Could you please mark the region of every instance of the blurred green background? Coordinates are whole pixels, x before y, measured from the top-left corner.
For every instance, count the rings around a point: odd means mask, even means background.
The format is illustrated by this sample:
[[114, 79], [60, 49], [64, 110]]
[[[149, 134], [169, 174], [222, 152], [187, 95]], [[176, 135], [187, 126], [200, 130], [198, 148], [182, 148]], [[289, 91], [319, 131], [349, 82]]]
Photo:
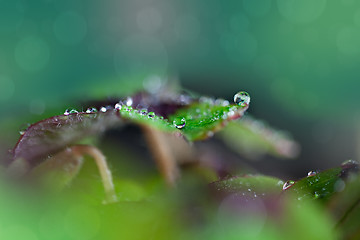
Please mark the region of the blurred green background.
[[0, 122], [4, 127], [12, 123], [12, 128], [3, 127], [0, 142], [4, 148], [12, 146], [18, 137], [17, 133], [25, 124], [62, 112], [64, 108], [82, 99], [126, 94], [132, 86], [140, 86], [144, 79], [161, 77], [178, 79], [184, 87], [207, 95], [231, 99], [238, 90], [247, 90], [252, 98], [249, 112], [256, 117], [265, 120], [275, 127], [289, 131], [302, 145], [302, 153], [296, 161], [285, 161], [274, 159], [265, 159], [256, 163], [261, 171], [281, 176], [304, 176], [307, 170], [334, 166], [347, 159], [358, 157], [359, 96], [360, 52], [360, 2], [353, 0], [249, 0], [230, 1], [210, 0], [205, 1], [193, 0], [176, 1], [154, 0], [102, 1], [0, 0], [0, 109]]

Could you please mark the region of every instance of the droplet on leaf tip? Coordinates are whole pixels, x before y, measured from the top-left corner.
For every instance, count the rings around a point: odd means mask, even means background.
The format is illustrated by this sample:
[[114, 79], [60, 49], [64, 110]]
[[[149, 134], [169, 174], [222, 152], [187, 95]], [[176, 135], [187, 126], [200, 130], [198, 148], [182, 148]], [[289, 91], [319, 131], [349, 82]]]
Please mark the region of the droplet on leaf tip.
[[307, 175], [308, 177], [316, 175], [318, 172], [319, 171], [314, 170], [312, 170], [308, 172]]
[[234, 96], [234, 102], [238, 105], [242, 107], [248, 106], [250, 102], [250, 96], [247, 92], [243, 91], [241, 91], [237, 93]]
[[287, 181], [286, 181], [283, 186], [283, 190], [285, 190], [291, 187], [295, 182], [291, 180]]

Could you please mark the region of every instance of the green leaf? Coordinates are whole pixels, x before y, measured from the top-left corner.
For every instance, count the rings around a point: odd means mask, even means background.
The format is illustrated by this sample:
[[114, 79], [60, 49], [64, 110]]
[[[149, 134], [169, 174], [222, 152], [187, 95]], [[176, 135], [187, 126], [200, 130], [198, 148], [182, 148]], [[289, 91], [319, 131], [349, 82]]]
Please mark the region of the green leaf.
[[281, 131], [273, 129], [268, 126], [262, 121], [254, 119], [248, 116], [247, 116], [238, 121], [232, 121], [219, 135], [231, 149], [253, 159], [257, 159], [265, 154], [270, 154], [278, 157], [289, 158], [295, 158], [299, 154], [300, 148], [298, 143], [297, 143], [287, 134]]
[[76, 143], [86, 137], [98, 135], [110, 128], [121, 126], [123, 122], [133, 123], [152, 127], [162, 131], [170, 132], [181, 135], [182, 134], [190, 141], [200, 140], [210, 136], [216, 131], [222, 128], [227, 122], [241, 117], [247, 109], [249, 105], [239, 105], [231, 104], [227, 101], [210, 99], [206, 101], [198, 101], [187, 96], [179, 94], [160, 94], [140, 93], [131, 98], [126, 98], [113, 105], [108, 105], [96, 108], [92, 107], [85, 112], [78, 112], [75, 110], [68, 110], [62, 115], [56, 116], [37, 122], [26, 129], [13, 150], [13, 160], [20, 158], [27, 160], [31, 166], [35, 166], [44, 158], [50, 154], [54, 154], [62, 150], [67, 146]]
[[233, 177], [226, 179], [217, 181], [211, 184], [211, 188], [212, 188], [216, 191], [228, 193], [247, 193], [252, 194], [255, 196], [264, 196], [268, 194], [280, 194], [282, 189], [283, 181], [277, 178], [268, 176], [260, 175], [247, 175], [240, 177]]
[[224, 127], [229, 121], [237, 119], [243, 116], [244, 112], [248, 109], [248, 105], [242, 106], [231, 104], [224, 100], [218, 100], [214, 102], [212, 99], [208, 99], [197, 102], [195, 102], [187, 107], [179, 110], [174, 114], [169, 116], [169, 122], [173, 123], [174, 127], [181, 129], [182, 134], [190, 141], [201, 140], [212, 136], [214, 132], [218, 131]]
[[336, 192], [342, 191], [345, 186], [345, 182], [349, 174], [353, 172], [358, 170], [358, 164], [354, 162], [347, 162], [339, 167], [326, 170], [318, 173], [313, 171], [309, 172], [308, 176], [301, 179], [295, 182], [289, 181], [284, 186], [284, 192], [287, 194], [291, 194], [299, 200], [320, 199], [325, 202], [329, 200]]

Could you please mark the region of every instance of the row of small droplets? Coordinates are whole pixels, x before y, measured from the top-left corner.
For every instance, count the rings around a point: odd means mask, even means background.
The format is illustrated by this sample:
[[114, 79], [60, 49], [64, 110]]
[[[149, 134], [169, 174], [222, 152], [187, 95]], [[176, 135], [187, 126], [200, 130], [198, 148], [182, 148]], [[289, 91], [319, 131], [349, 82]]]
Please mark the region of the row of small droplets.
[[[124, 107], [126, 111], [130, 112], [134, 109], [132, 107], [133, 101], [131, 97], [127, 97], [124, 101], [121, 101], [115, 104], [114, 107], [110, 106], [102, 107], [98, 110], [93, 107], [89, 108], [84, 112], [89, 113], [95, 113], [99, 111], [102, 112], [106, 112], [109, 110], [121, 111]], [[250, 101], [250, 97], [248, 93], [243, 91], [240, 91], [234, 95], [234, 101], [237, 105], [241, 107], [245, 107], [249, 105]], [[227, 100], [219, 99], [214, 100], [210, 98], [202, 97], [199, 102], [206, 103], [212, 103], [216, 105], [226, 106], [230, 104]], [[184, 128], [186, 124], [185, 118], [178, 118], [173, 121], [173, 125], [178, 129]], [[137, 111], [142, 115], [146, 115], [150, 118], [154, 118], [156, 113], [152, 112], [147, 113], [147, 109], [142, 109]], [[64, 115], [67, 115], [79, 113], [76, 109], [67, 109], [64, 113]], [[237, 106], [236, 109], [231, 110], [228, 114], [230, 115], [237, 110]], [[159, 119], [164, 119], [161, 115]]]

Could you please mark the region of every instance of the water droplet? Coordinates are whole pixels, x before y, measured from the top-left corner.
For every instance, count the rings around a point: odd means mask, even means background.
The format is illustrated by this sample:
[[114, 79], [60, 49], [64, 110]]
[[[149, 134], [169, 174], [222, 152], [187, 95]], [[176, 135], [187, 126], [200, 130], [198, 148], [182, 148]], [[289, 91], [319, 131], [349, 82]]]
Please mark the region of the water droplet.
[[140, 112], [140, 114], [145, 116], [146, 114], [147, 116], [147, 109], [141, 109]]
[[178, 117], [180, 118], [176, 118], [173, 122], [173, 124], [177, 129], [181, 129], [185, 127], [186, 123], [186, 122], [185, 118], [182, 117]]
[[234, 96], [234, 102], [240, 106], [243, 107], [248, 106], [250, 102], [250, 96], [247, 92], [243, 91], [241, 91], [237, 93]]
[[307, 175], [308, 177], [316, 175], [318, 172], [319, 171], [314, 170], [312, 170], [308, 172]]
[[317, 191], [316, 193], [315, 191], [314, 196], [316, 199], [320, 198], [320, 195]]
[[66, 114], [66, 116], [70, 114], [78, 113], [79, 112], [75, 109], [66, 109], [64, 113], [65, 116]]
[[348, 167], [356, 165], [360, 165], [359, 164], [357, 161], [353, 160], [348, 160], [344, 161], [341, 165], [343, 167]]
[[93, 113], [97, 112], [97, 109], [95, 108], [88, 108], [86, 111], [86, 113]]
[[118, 109], [118, 111], [122, 109], [122, 105], [120, 103], [116, 103], [114, 107], [117, 111]]
[[25, 131], [19, 131], [20, 136], [21, 135], [24, 135], [25, 133]]
[[287, 181], [286, 181], [283, 186], [283, 190], [285, 190], [291, 187], [295, 182], [291, 180]]
[[154, 118], [155, 117], [155, 113], [153, 112], [149, 112], [148, 114], [148, 118]]
[[101, 106], [100, 111], [105, 113], [107, 110], [107, 108], [106, 107], [102, 107]]
[[133, 99], [131, 97], [127, 97], [125, 101], [125, 104], [128, 106], [132, 106], [133, 102]]

